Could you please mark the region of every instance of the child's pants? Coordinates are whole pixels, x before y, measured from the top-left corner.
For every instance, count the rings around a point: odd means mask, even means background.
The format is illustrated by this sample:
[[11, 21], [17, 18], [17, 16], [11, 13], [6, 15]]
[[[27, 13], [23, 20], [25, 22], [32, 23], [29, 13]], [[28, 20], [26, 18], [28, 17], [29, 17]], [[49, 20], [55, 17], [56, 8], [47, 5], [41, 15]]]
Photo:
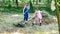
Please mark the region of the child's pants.
[[28, 19], [28, 14], [24, 14], [24, 21], [27, 21]]

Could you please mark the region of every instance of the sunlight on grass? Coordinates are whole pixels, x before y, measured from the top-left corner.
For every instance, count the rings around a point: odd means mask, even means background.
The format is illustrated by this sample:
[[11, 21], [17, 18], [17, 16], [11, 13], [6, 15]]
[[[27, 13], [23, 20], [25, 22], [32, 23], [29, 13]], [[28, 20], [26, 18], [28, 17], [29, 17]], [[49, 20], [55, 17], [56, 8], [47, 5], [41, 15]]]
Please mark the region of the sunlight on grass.
[[13, 14], [15, 15], [11, 15], [14, 17], [21, 16], [17, 14]]
[[23, 34], [25, 33], [14, 32], [15, 33], [10, 33], [13, 34]]
[[46, 34], [46, 32], [35, 32], [37, 33], [33, 33], [36, 34]]
[[[24, 33], [16, 32], [12, 32], [10, 33], [6, 32], [4, 33], [0, 33], [1, 34], [31, 34], [29, 33]], [[33, 34], [51, 34], [48, 32], [36, 32], [34, 33], [30, 33]]]
[[34, 34], [58, 34], [58, 31], [51, 30], [53, 31], [49, 32], [37, 32]]
[[58, 31], [52, 30], [51, 33], [58, 33]]

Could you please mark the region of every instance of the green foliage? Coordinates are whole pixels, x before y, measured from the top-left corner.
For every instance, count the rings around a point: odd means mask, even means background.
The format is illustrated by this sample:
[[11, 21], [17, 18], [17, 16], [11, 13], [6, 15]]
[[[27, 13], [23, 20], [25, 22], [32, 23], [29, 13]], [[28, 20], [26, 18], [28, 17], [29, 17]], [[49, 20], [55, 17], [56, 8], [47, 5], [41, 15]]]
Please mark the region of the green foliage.
[[41, 10], [46, 10], [48, 13], [52, 15], [56, 15], [56, 11], [52, 11], [49, 7], [39, 7], [38, 6], [39, 10], [43, 11]]
[[9, 0], [8, 2], [8, 6], [10, 9], [11, 5], [11, 1]]
[[[0, 11], [1, 13], [1, 11], [4, 12], [15, 13], [22, 13], [23, 11], [23, 6], [19, 6], [18, 8], [15, 6], [12, 7], [11, 5], [11, 7], [7, 6], [4, 6], [0, 7], [1, 8]], [[38, 7], [38, 9], [42, 11], [42, 10], [46, 10], [48, 12], [52, 15], [56, 15], [56, 11], [51, 11], [51, 9], [47, 7]], [[29, 11], [29, 13], [34, 13], [34, 8], [35, 8], [34, 6], [32, 10], [32, 7]], [[1, 10], [2, 9], [4, 10]]]
[[[21, 7], [20, 5], [18, 8], [15, 6], [10, 6], [12, 7], [7, 6], [4, 6], [0, 7], [0, 13], [1, 11], [4, 12], [15, 13], [22, 13], [23, 11], [23, 6]], [[4, 10], [1, 10], [2, 9]]]

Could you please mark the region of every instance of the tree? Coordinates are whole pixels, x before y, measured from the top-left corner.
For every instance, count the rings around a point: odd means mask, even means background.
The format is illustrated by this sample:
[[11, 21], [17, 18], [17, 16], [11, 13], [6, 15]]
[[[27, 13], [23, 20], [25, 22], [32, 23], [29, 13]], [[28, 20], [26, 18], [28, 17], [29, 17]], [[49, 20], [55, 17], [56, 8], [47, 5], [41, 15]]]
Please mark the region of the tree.
[[33, 4], [37, 3], [36, 2], [36, 0], [33, 0]]
[[58, 5], [57, 4], [58, 0], [55, 0], [55, 1], [56, 13], [58, 22], [59, 34], [60, 34], [60, 18], [59, 14]]
[[50, 10], [51, 4], [51, 0], [47, 0], [47, 6]]
[[36, 6], [38, 4], [38, 0], [36, 0]]
[[8, 2], [9, 9], [11, 6], [11, 2], [12, 1], [8, 0], [9, 4]]
[[31, 12], [35, 11], [33, 10], [33, 6], [31, 0], [30, 1], [30, 12]]
[[16, 0], [16, 4], [18, 8], [18, 0]]
[[14, 4], [14, 0], [13, 0], [13, 4]]

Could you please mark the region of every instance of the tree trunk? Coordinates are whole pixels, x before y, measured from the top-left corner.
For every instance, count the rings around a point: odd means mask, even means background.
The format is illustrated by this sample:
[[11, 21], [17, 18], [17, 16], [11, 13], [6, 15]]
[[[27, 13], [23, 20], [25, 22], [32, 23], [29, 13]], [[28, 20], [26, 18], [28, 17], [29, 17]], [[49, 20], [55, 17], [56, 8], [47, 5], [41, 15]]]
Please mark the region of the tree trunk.
[[36, 0], [36, 5], [38, 5], [38, 0]]
[[47, 5], [49, 9], [51, 6], [51, 0], [48, 0]]
[[5, 5], [5, 0], [1, 0], [3, 1], [3, 4], [1, 5]]
[[18, 0], [16, 0], [16, 4], [18, 8]]
[[33, 5], [35, 1], [36, 0], [33, 0]]
[[58, 23], [59, 34], [60, 34], [60, 19], [58, 7], [57, 2], [59, 0], [55, 0], [55, 2], [56, 12]]
[[14, 0], [13, 0], [13, 4], [14, 4]]
[[10, 9], [11, 7], [11, 1], [9, 0], [8, 6], [9, 6]]

